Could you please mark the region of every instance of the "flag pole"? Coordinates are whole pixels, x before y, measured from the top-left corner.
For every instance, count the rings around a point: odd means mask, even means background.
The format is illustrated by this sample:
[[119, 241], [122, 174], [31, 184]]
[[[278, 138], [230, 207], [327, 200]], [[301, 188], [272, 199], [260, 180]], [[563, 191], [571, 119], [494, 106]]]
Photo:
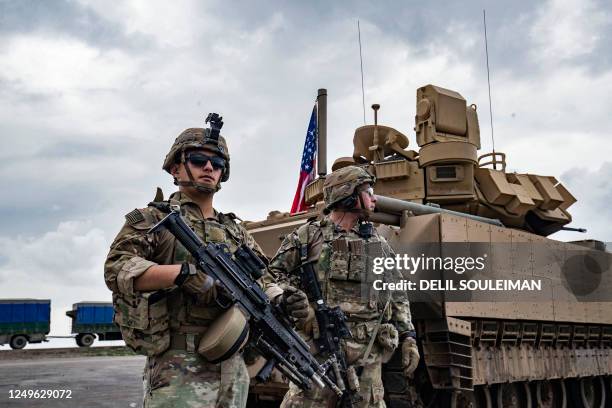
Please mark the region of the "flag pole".
[[324, 177], [327, 173], [326, 158], [327, 138], [327, 89], [322, 88], [318, 90], [317, 103], [317, 165], [319, 177]]

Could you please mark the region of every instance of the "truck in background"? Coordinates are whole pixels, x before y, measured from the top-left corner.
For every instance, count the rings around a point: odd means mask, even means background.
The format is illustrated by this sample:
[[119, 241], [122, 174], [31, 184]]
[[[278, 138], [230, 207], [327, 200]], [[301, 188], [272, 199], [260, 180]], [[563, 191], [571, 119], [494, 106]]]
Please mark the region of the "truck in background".
[[113, 322], [113, 307], [111, 302], [80, 302], [73, 304], [72, 310], [67, 311], [66, 315], [72, 318], [72, 323], [71, 332], [75, 335], [75, 339], [78, 346], [83, 347], [89, 347], [94, 343], [96, 335], [100, 341], [111, 340], [121, 340], [122, 338], [118, 327]]
[[23, 349], [28, 343], [40, 343], [47, 340], [46, 337], [49, 333], [50, 329], [50, 305], [51, 301], [48, 299], [0, 299], [0, 346], [8, 343], [12, 349]]

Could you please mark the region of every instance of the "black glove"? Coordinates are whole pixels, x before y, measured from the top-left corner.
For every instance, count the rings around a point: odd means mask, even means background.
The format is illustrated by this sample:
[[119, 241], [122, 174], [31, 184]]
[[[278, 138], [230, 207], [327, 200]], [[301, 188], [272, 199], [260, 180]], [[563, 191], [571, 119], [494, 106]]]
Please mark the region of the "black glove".
[[290, 317], [294, 318], [299, 321], [307, 318], [309, 314], [309, 303], [306, 294], [302, 291], [292, 286], [285, 286], [281, 299], [281, 305]]
[[196, 296], [208, 294], [207, 293], [214, 287], [212, 278], [200, 271], [199, 271], [194, 275], [190, 275], [184, 282], [181, 287], [183, 290]]
[[181, 271], [175, 280], [175, 284], [181, 288], [185, 292], [197, 298], [200, 303], [207, 303], [216, 296], [215, 291], [215, 283], [211, 277], [195, 267], [195, 265], [184, 263], [181, 268]]

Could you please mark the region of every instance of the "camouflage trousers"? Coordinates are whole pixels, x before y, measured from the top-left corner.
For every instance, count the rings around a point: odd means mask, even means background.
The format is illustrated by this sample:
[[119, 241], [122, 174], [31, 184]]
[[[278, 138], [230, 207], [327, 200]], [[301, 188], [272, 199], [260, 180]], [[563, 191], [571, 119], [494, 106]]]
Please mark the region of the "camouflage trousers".
[[169, 350], [160, 355], [148, 358], [144, 373], [144, 408], [193, 408], [197, 407], [238, 408], [245, 408], [247, 400], [249, 385], [249, 377], [245, 363], [241, 355], [237, 355], [219, 364], [212, 364], [207, 362], [196, 353], [182, 350]]
[[[360, 402], [354, 405], [355, 408], [385, 408], [384, 395], [384, 390], [382, 382], [382, 354], [381, 349], [375, 346], [366, 362], [360, 360], [359, 365], [363, 365], [363, 370], [359, 378], [360, 389], [359, 394], [361, 398]], [[337, 400], [336, 394], [328, 388], [321, 389], [315, 385], [308, 391], [303, 391], [298, 387], [291, 383], [288, 391], [285, 395], [280, 408], [332, 408], [336, 406]], [[347, 357], [349, 365], [354, 362], [350, 355], [363, 355], [366, 346], [361, 344], [351, 342], [347, 342]]]

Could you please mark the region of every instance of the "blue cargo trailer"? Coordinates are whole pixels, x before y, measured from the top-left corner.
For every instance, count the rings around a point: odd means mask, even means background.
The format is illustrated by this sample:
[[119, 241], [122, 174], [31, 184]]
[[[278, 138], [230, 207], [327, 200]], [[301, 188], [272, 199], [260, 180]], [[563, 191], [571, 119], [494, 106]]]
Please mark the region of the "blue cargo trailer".
[[75, 334], [76, 343], [81, 347], [88, 347], [93, 345], [96, 335], [100, 341], [110, 340], [121, 340], [122, 338], [118, 326], [113, 323], [113, 307], [111, 302], [84, 302], [74, 303], [72, 310], [66, 312], [66, 315], [72, 318], [72, 334]]
[[46, 340], [46, 335], [48, 335], [50, 330], [50, 305], [51, 301], [48, 299], [0, 299], [0, 345], [9, 343], [11, 348], [16, 349], [22, 349], [29, 343], [39, 343]]

